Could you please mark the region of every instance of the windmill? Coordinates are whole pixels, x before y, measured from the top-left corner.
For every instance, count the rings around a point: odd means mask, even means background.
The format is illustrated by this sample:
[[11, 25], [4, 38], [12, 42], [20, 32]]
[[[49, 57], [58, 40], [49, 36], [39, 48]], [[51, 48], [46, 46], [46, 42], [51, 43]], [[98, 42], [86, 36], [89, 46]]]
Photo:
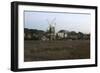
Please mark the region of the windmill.
[[56, 39], [55, 38], [55, 29], [56, 23], [54, 22], [56, 19], [55, 17], [50, 23], [48, 19], [47, 18], [48, 26], [49, 24], [48, 31], [49, 39], [52, 40]]

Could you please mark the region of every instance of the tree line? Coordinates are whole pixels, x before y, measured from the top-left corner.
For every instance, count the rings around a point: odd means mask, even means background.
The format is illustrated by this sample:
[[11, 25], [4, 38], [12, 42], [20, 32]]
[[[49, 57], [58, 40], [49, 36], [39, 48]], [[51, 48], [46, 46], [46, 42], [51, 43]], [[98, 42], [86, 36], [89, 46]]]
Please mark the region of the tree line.
[[69, 31], [64, 30], [60, 30], [56, 33], [53, 33], [46, 31], [41, 30], [33, 29], [24, 28], [24, 39], [27, 40], [50, 40], [52, 36], [54, 38], [51, 40], [69, 40], [67, 39], [74, 40], [89, 40], [90, 38], [90, 34], [85, 34], [81, 32]]

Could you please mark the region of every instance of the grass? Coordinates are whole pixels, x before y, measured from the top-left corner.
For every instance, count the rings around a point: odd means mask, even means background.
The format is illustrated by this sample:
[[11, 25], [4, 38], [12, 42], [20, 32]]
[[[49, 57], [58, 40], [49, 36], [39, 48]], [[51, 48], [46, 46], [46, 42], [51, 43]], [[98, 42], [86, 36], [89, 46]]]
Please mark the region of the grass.
[[24, 48], [24, 61], [40, 61], [55, 60], [62, 60], [77, 59], [85, 59], [90, 58], [90, 41], [88, 40], [71, 40], [73, 41], [69, 40], [60, 40], [56, 41], [58, 40], [54, 41], [39, 41], [29, 40], [25, 40], [24, 45], [25, 45]]

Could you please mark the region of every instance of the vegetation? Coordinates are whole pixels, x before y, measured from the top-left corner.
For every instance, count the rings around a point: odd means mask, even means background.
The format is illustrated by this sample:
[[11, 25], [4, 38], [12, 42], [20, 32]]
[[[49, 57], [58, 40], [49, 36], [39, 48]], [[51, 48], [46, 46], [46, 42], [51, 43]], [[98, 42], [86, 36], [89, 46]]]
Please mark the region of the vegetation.
[[88, 40], [73, 40], [75, 41], [67, 40], [68, 41], [64, 40], [57, 40], [53, 41], [55, 40], [49, 41], [43, 41], [39, 40], [35, 41], [31, 40], [25, 40], [24, 45], [25, 43], [24, 48], [24, 61], [40, 61], [55, 60], [62, 60], [77, 59], [86, 59], [90, 58], [90, 41]]
[[[61, 39], [65, 40], [69, 39], [76, 40], [80, 39], [83, 40], [89, 40], [90, 38], [90, 34], [85, 34], [81, 32], [76, 33], [75, 31], [69, 31], [71, 32], [64, 30], [59, 30], [58, 33], [55, 33], [54, 28], [51, 30], [51, 27], [50, 30], [44, 31], [43, 30], [31, 29], [24, 28], [24, 39], [27, 40], [42, 40], [42, 39], [44, 36], [47, 41], [47, 39], [50, 40], [61, 40]], [[54, 32], [53, 33], [53, 31], [54, 31]], [[59, 34], [60, 34], [60, 35], [59, 36]]]

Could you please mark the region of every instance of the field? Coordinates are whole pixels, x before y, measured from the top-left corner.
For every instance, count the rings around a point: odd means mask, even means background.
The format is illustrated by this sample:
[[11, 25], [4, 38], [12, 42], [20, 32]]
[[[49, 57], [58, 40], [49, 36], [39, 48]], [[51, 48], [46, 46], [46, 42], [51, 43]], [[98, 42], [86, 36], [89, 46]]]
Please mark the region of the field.
[[29, 40], [25, 40], [24, 43], [24, 60], [25, 62], [32, 61], [40, 61], [55, 60], [62, 60], [77, 59], [85, 59], [90, 58], [90, 40], [58, 40], [52, 41], [54, 40], [50, 41], [41, 41], [37, 40], [39, 41]]

